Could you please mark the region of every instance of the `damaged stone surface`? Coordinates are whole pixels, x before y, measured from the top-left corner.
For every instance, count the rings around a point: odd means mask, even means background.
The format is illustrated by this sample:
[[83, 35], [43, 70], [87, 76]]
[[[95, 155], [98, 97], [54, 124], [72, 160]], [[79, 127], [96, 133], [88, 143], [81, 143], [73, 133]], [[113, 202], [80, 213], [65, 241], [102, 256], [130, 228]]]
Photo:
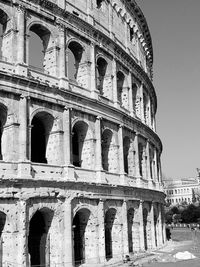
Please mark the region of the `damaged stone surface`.
[[[12, 267], [23, 266], [60, 266], [73, 267], [82, 265], [97, 266], [111, 265], [123, 261], [125, 255], [132, 255], [162, 247], [166, 240], [163, 214], [164, 196], [162, 184], [160, 155], [162, 151], [162, 145], [155, 128], [155, 118], [157, 106], [156, 94], [152, 82], [152, 67], [153, 57], [151, 39], [147, 24], [141, 11], [135, 1], [57, 0], [47, 1], [6, 0], [0, 2], [0, 23], [2, 30], [2, 37], [0, 68], [0, 249], [0, 265]], [[36, 34], [41, 39], [43, 57], [41, 67], [31, 65], [30, 51], [33, 49], [31, 35]]]

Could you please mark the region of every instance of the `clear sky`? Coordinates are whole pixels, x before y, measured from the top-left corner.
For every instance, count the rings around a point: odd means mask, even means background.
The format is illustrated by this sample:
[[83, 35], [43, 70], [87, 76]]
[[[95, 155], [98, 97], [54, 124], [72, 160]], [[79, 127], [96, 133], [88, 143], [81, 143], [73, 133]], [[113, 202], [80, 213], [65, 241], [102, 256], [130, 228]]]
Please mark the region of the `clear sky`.
[[154, 57], [154, 85], [156, 90], [158, 101], [158, 107], [156, 119], [157, 121], [157, 131], [163, 143], [162, 164], [162, 168], [164, 176], [171, 178], [195, 177], [197, 175], [196, 168], [200, 166], [200, 71], [200, 0], [136, 0], [146, 18], [150, 30], [153, 43]]

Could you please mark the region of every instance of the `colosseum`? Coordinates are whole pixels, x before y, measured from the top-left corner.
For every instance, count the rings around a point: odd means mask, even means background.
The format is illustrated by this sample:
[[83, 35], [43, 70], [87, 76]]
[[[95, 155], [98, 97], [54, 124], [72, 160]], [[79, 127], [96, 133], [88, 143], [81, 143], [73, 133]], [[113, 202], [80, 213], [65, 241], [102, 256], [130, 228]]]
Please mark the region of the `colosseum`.
[[[1, 32], [0, 73], [0, 234], [0, 266], [11, 267], [46, 266], [50, 267], [102, 266], [120, 263], [126, 255], [133, 255], [160, 247], [165, 243], [164, 212], [164, 196], [162, 184], [160, 156], [162, 151], [162, 144], [156, 132], [155, 118], [157, 107], [157, 99], [152, 80], [153, 51], [150, 33], [145, 17], [135, 0], [0, 0], [0, 28]], [[35, 49], [37, 39], [41, 46]]]

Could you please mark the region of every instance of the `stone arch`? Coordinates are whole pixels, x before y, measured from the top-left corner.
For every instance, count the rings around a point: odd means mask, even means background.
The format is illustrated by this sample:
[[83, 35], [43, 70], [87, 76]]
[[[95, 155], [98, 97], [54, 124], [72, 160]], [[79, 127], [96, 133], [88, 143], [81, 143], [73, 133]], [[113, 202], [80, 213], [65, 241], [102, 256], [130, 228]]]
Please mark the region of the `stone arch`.
[[133, 251], [134, 244], [133, 239], [133, 231], [134, 223], [133, 225], [134, 221], [134, 216], [135, 212], [134, 208], [129, 208], [127, 212], [128, 229], [128, 243], [129, 253], [132, 253]]
[[158, 227], [159, 227], [158, 211], [157, 207], [154, 205], [153, 208], [154, 219], [153, 221], [154, 225], [155, 241], [155, 245], [157, 248], [158, 244], [159, 236], [158, 237], [159, 231]]
[[6, 9], [5, 11], [5, 6], [1, 6], [0, 4], [0, 33], [1, 37], [0, 38], [0, 57], [1, 59], [6, 61], [9, 59], [10, 55], [11, 44], [10, 39], [10, 35], [8, 32], [11, 27], [11, 14], [8, 13]]
[[143, 208], [143, 223], [144, 239], [144, 249], [147, 250], [148, 248], [148, 235], [147, 237], [148, 233], [148, 212], [147, 208]]
[[[49, 113], [45, 111], [38, 111], [33, 117], [31, 121], [32, 128], [31, 129], [31, 161], [41, 163], [48, 163], [49, 156], [47, 152], [49, 150], [48, 147], [50, 146], [49, 142], [49, 138], [53, 125], [54, 121], [54, 117]], [[49, 154], [52, 154], [52, 150], [51, 153]]]
[[4, 130], [4, 127], [6, 123], [8, 114], [6, 113], [8, 113], [7, 108], [4, 104], [0, 103], [0, 160], [3, 160], [4, 158], [4, 156], [6, 152], [7, 141]]
[[143, 176], [141, 177], [146, 178], [146, 147], [145, 140], [141, 139], [140, 139], [138, 143], [138, 149], [139, 165], [139, 172], [140, 176]]
[[85, 87], [86, 87], [86, 84], [87, 74], [84, 74], [86, 70], [87, 73], [87, 63], [85, 57], [85, 50], [83, 44], [82, 45], [79, 41], [75, 39], [72, 39], [68, 42], [67, 47], [67, 53], [66, 53], [68, 57], [67, 60], [67, 75], [70, 81], [75, 82], [79, 85]]
[[91, 131], [88, 124], [84, 121], [80, 120], [77, 120], [73, 126], [72, 131], [72, 144], [73, 162], [74, 166], [86, 168], [92, 169], [94, 159], [93, 146], [93, 141]]
[[111, 259], [111, 258], [120, 256], [121, 254], [121, 243], [120, 234], [122, 230], [122, 226], [119, 220], [118, 216], [117, 209], [113, 207], [109, 207], [105, 213], [104, 223], [105, 225], [105, 255], [107, 260]]
[[95, 260], [96, 259], [92, 259], [92, 254], [94, 257], [94, 245], [93, 247], [96, 237], [96, 222], [94, 218], [93, 214], [89, 208], [85, 205], [78, 208], [74, 214], [72, 226], [74, 239], [74, 256], [75, 266], [78, 266], [85, 263], [89, 263], [93, 260]]
[[131, 142], [129, 137], [127, 136], [126, 135], [123, 139], [123, 145], [124, 161], [124, 169], [125, 173], [130, 174], [130, 166], [131, 166], [130, 162], [131, 158], [130, 151], [130, 146]]
[[[27, 30], [30, 37], [29, 36], [28, 47], [28, 56], [27, 60], [30, 67], [36, 68], [40, 71], [44, 71], [50, 74], [52, 74], [54, 63], [50, 63], [55, 60], [55, 57], [53, 61], [52, 58], [55, 55], [52, 53], [54, 41], [52, 40], [54, 39], [52, 33], [49, 29], [49, 28], [45, 23], [41, 24], [41, 22], [33, 21], [35, 22], [30, 23]], [[35, 47], [37, 41], [37, 52], [39, 57], [41, 57], [41, 61], [39, 65], [34, 61], [34, 54], [32, 55], [31, 53], [32, 49], [35, 53], [34, 45]], [[38, 56], [37, 58], [37, 62], [38, 62]]]
[[105, 78], [107, 70], [108, 62], [101, 56], [99, 56], [96, 61], [96, 75], [97, 89], [99, 90], [100, 94], [105, 95]]
[[111, 161], [112, 153], [112, 145], [114, 144], [113, 139], [113, 132], [109, 129], [105, 129], [102, 134], [102, 139], [101, 137], [102, 143], [102, 165], [103, 169], [107, 171], [111, 171], [112, 169], [112, 159]]
[[41, 208], [43, 209], [38, 209], [32, 216], [29, 223], [28, 247], [28, 249], [30, 257], [30, 266], [37, 266], [35, 265], [42, 266], [49, 266], [50, 264], [50, 239], [49, 232], [54, 214], [54, 212], [48, 208]]
[[125, 80], [125, 76], [123, 72], [122, 71], [118, 71], [117, 74], [117, 99], [120, 105], [122, 105], [123, 89]]

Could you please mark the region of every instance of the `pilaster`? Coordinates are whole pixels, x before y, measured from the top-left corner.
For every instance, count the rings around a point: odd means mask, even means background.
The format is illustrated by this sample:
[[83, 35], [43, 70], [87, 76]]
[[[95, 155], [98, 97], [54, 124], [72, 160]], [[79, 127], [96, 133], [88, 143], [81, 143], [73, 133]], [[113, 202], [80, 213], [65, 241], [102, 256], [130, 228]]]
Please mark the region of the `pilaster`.
[[63, 265], [65, 267], [73, 267], [74, 265], [73, 253], [72, 230], [72, 214], [71, 199], [66, 199], [63, 205], [64, 219], [64, 224], [63, 243], [63, 260], [64, 258]]
[[123, 184], [124, 186], [125, 180], [124, 164], [124, 158], [123, 143], [123, 125], [119, 125], [118, 131], [119, 153], [119, 166], [120, 176], [120, 180], [121, 184]]
[[140, 250], [143, 251], [145, 250], [144, 241], [144, 231], [143, 216], [143, 202], [141, 199], [140, 202], [138, 210], [140, 221], [139, 220], [140, 224], [139, 228], [140, 244]]
[[[57, 26], [59, 34], [59, 47], [58, 64], [58, 71], [60, 80], [59, 85], [60, 88], [69, 89], [69, 84], [68, 80], [66, 76], [66, 47], [65, 49], [66, 43], [66, 32], [65, 27], [59, 20], [57, 23]], [[61, 3], [62, 5], [65, 3]]]
[[139, 89], [140, 99], [140, 118], [142, 121], [143, 123], [144, 121], [144, 106], [143, 91], [143, 84], [142, 82]]
[[25, 43], [25, 24], [26, 8], [22, 5], [20, 5], [16, 7], [17, 13], [17, 27], [18, 31], [17, 36], [17, 48], [18, 46], [17, 53], [17, 65], [16, 70], [17, 74], [25, 76], [27, 76], [27, 66], [25, 63], [25, 52], [26, 48]]
[[123, 226], [123, 236], [122, 234], [123, 240], [122, 238], [123, 244], [123, 249], [122, 253], [124, 256], [128, 254], [129, 254], [129, 250], [128, 237], [128, 229], [127, 212], [127, 202], [128, 201], [124, 200], [122, 206], [122, 210]]
[[105, 228], [104, 224], [105, 220], [104, 207], [104, 200], [100, 199], [98, 205], [97, 213], [98, 219], [98, 249], [99, 259], [99, 263], [104, 263], [105, 261]]
[[113, 77], [113, 98], [114, 106], [117, 107], [118, 107], [118, 103], [117, 92], [117, 70], [116, 61], [114, 58], [112, 63]]
[[98, 96], [99, 92], [97, 91], [96, 84], [96, 65], [95, 48], [95, 44], [93, 43], [91, 43], [90, 48], [90, 72], [88, 76], [90, 78], [89, 85], [90, 85], [89, 87], [91, 91], [91, 97], [95, 99], [98, 99]]
[[74, 167], [72, 163], [72, 157], [73, 159], [72, 150], [72, 141], [71, 122], [71, 113], [72, 109], [70, 107], [66, 107], [64, 110], [63, 117], [63, 133], [64, 131], [63, 138], [64, 138], [63, 143], [64, 144], [63, 146], [64, 152], [63, 150], [64, 158], [64, 178], [68, 180], [74, 180]]
[[19, 266], [25, 267], [29, 266], [29, 260], [27, 256], [28, 254], [28, 236], [27, 232], [28, 226], [28, 213], [27, 204], [26, 200], [23, 200], [23, 199], [19, 201], [18, 212], [19, 220], [20, 226], [19, 224], [18, 241], [18, 251], [17, 255], [18, 263], [21, 265]]
[[128, 76], [128, 79], [129, 89], [130, 87], [129, 92], [129, 111], [131, 116], [133, 117], [134, 115], [133, 99], [133, 95], [132, 80], [132, 75], [130, 72]]

